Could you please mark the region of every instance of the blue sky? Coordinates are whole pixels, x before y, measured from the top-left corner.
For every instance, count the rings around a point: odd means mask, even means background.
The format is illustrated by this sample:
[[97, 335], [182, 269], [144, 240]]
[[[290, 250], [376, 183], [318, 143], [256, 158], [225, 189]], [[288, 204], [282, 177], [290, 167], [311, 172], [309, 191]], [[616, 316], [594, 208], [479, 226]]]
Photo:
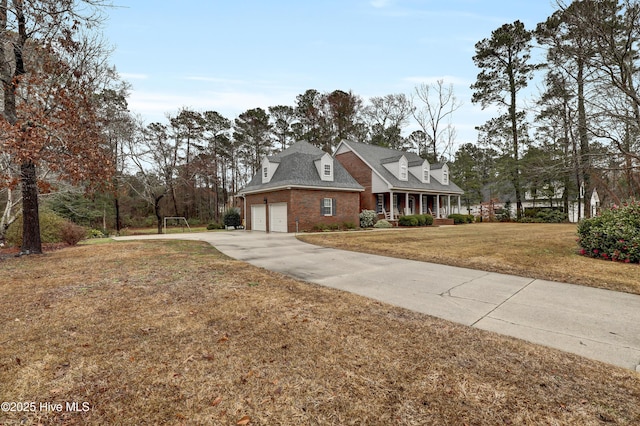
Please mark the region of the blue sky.
[[553, 13], [555, 0], [230, 0], [114, 0], [119, 7], [107, 10], [109, 16], [104, 28], [105, 37], [114, 49], [111, 60], [123, 78], [131, 83], [130, 110], [139, 115], [148, 123], [156, 121], [166, 122], [165, 114], [175, 115], [180, 108], [187, 107], [200, 111], [215, 110], [231, 120], [250, 108], [295, 104], [295, 97], [309, 89], [328, 92], [338, 89], [355, 93], [365, 99], [395, 93], [411, 95], [417, 85], [442, 79], [454, 85], [454, 94], [463, 105], [453, 117], [458, 143], [476, 142], [474, 127], [483, 123], [494, 114], [471, 104], [471, 86], [478, 72], [473, 63], [474, 45], [500, 26], [519, 19], [530, 29]]

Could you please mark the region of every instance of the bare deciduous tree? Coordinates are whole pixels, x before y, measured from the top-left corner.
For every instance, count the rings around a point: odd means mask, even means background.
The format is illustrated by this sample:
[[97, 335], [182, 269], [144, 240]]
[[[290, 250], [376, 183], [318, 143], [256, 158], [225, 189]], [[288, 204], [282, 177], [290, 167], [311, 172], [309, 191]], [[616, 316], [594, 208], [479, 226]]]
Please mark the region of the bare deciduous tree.
[[[433, 84], [425, 83], [416, 86], [412, 102], [414, 106], [413, 113], [414, 118], [426, 136], [429, 147], [427, 154], [430, 161], [435, 162], [439, 161], [440, 157], [448, 153], [449, 155], [455, 141], [456, 132], [452, 122], [452, 117], [455, 111], [459, 109], [462, 104], [455, 97], [452, 84], [446, 85], [442, 78]], [[415, 105], [420, 102], [420, 106]]]

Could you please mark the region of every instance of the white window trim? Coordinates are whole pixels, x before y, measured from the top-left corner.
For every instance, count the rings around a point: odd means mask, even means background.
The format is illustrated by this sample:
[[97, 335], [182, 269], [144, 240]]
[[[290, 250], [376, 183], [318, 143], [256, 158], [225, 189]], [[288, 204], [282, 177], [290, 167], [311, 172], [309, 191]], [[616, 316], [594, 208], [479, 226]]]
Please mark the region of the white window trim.
[[316, 168], [319, 176], [322, 181], [334, 181], [334, 159], [326, 152], [320, 159], [315, 161]]
[[400, 168], [399, 179], [402, 181], [407, 181], [408, 179], [408, 168], [406, 163], [402, 162], [400, 162]]
[[[324, 198], [323, 201], [323, 215], [326, 216], [333, 216], [333, 199], [331, 198]], [[328, 208], [328, 213], [327, 211]]]

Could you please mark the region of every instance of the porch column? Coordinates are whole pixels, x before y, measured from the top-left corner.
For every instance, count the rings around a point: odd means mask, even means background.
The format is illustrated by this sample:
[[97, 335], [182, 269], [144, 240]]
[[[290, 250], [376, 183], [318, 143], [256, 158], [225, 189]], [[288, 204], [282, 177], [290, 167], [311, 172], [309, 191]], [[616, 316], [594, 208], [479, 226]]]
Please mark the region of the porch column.
[[446, 214], [447, 216], [451, 214], [452, 213], [451, 208], [451, 195], [448, 195], [447, 202], [447, 209]]
[[440, 194], [436, 195], [436, 218], [440, 218]]
[[458, 214], [462, 213], [461, 212], [461, 195], [459, 195], [458, 198]]
[[420, 194], [419, 197], [419, 214], [423, 214], [423, 194]]
[[405, 215], [409, 215], [410, 214], [409, 207], [409, 192], [405, 193], [405, 207], [404, 209]]
[[389, 215], [390, 220], [394, 221], [394, 209], [393, 200], [394, 202], [393, 192], [391, 191], [388, 193], [390, 194], [389, 201], [390, 212]]

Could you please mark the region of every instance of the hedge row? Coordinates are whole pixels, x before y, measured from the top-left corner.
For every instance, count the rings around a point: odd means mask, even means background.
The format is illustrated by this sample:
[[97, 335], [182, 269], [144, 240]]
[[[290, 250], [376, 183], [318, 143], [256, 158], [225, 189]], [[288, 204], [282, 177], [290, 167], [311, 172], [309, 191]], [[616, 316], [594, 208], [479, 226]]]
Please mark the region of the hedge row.
[[473, 215], [457, 214], [451, 214], [447, 217], [454, 220], [454, 224], [463, 224], [472, 223], [475, 221], [475, 217]]
[[416, 215], [410, 215], [400, 216], [397, 223], [401, 226], [428, 226], [432, 225], [434, 220], [432, 215], [425, 214], [420, 214]]

